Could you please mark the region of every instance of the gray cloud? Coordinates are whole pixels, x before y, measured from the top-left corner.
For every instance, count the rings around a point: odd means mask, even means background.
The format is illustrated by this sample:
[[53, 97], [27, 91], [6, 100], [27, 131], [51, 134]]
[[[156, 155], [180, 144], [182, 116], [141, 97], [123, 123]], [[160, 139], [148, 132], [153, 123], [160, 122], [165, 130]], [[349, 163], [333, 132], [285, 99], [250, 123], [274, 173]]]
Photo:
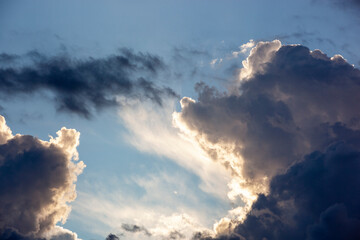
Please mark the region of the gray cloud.
[[[321, 124], [341, 122], [353, 128], [359, 128], [360, 108], [352, 103], [360, 101], [360, 72], [338, 55], [331, 59], [319, 51], [312, 51], [302, 46], [282, 46], [275, 55], [272, 44], [262, 46], [258, 46], [248, 60], [257, 62], [255, 64], [249, 63], [249, 68], [245, 72], [249, 75], [247, 80], [243, 79], [238, 94], [224, 94], [203, 84], [198, 84], [196, 88], [199, 93], [198, 102], [193, 102], [184, 97], [182, 101], [183, 109], [178, 118], [189, 129], [212, 144], [227, 143], [236, 145], [233, 154], [245, 157], [243, 173], [248, 177], [254, 179], [274, 175], [290, 166], [294, 161], [299, 160], [307, 153], [325, 146], [331, 139], [330, 133], [322, 131]], [[269, 58], [267, 51], [272, 51], [274, 55], [268, 62], [263, 59]], [[216, 158], [216, 153], [213, 151], [212, 155]], [[256, 61], [259, 57], [262, 61]]]
[[120, 240], [120, 239], [117, 235], [110, 233], [106, 238], [106, 240]]
[[68, 203], [72, 201], [76, 198], [75, 186], [75, 181], [85, 165], [81, 162], [76, 163], [71, 160], [77, 158], [76, 146], [78, 145], [79, 133], [72, 129], [63, 128], [57, 132], [58, 137], [47, 142], [42, 141], [32, 136], [18, 134], [13, 136], [10, 129], [6, 125], [4, 118], [0, 115], [0, 220], [0, 233], [1, 239], [38, 239], [43, 238], [54, 239], [76, 239], [76, 234], [60, 227], [56, 227], [55, 224], [61, 221], [65, 221], [70, 210]]
[[178, 231], [172, 231], [169, 235], [169, 239], [174, 240], [180, 239], [184, 239], [185, 237], [183, 234]]
[[[360, 206], [359, 202], [360, 179], [358, 174], [360, 163], [359, 153], [360, 133], [360, 106], [356, 103], [360, 102], [360, 72], [339, 55], [330, 58], [318, 50], [312, 51], [301, 45], [281, 46], [278, 41], [264, 43], [260, 42], [251, 52], [239, 73], [239, 77], [228, 93], [222, 93], [202, 82], [195, 87], [199, 94], [197, 102], [187, 97], [181, 100], [182, 111], [174, 116], [181, 130], [194, 138], [216, 160], [221, 161], [245, 182], [242, 186], [259, 195], [243, 223], [235, 222], [235, 228], [229, 224], [229, 230], [219, 231], [216, 238], [204, 233], [194, 234], [194, 239], [342, 239], [359, 239]], [[258, 189], [259, 185], [268, 187]]]
[[344, 239], [355, 240], [360, 238], [360, 197], [358, 193], [360, 189], [360, 177], [358, 173], [360, 169], [360, 154], [359, 149], [360, 131], [355, 131], [348, 129], [344, 126], [337, 125], [330, 127], [339, 135], [346, 134], [345, 141], [334, 142], [323, 152], [316, 151], [306, 156], [303, 161], [294, 165], [284, 174], [276, 176], [271, 182], [269, 195], [259, 195], [258, 199], [253, 205], [245, 221], [237, 226], [231, 236], [225, 235], [214, 238], [203, 237], [201, 233], [194, 237], [200, 239], [266, 239], [270, 240], [293, 239], [321, 240], [326, 239]]
[[[132, 224], [122, 224], [122, 229], [130, 233], [142, 233], [148, 237], [152, 237], [152, 235], [145, 227]], [[177, 240], [184, 239], [185, 237], [185, 235], [178, 231], [172, 231], [166, 236], [162, 236], [161, 239], [166, 240]], [[121, 238], [118, 236], [124, 236], [124, 234], [120, 234], [116, 235], [111, 233], [106, 237], [106, 240], [118, 240]]]
[[13, 63], [20, 58], [18, 57], [20, 56], [18, 56], [14, 54], [1, 53], [0, 56], [0, 63], [5, 64], [9, 64]]
[[152, 235], [145, 227], [132, 224], [122, 224], [122, 229], [126, 231], [126, 232], [137, 233], [141, 232], [147, 236], [151, 236]]
[[[106, 58], [95, 59], [91, 58], [83, 60], [71, 58], [67, 53], [60, 56], [50, 57], [45, 56], [35, 51], [31, 52], [24, 56], [19, 56], [2, 53], [0, 56], [0, 90], [3, 100], [20, 95], [30, 95], [41, 92], [51, 92], [58, 110], [69, 112], [88, 118], [92, 116], [94, 110], [99, 111], [107, 107], [119, 105], [115, 97], [120, 96], [143, 98], [148, 98], [161, 105], [163, 96], [177, 96], [173, 90], [167, 87], [156, 87], [152, 80], [162, 71], [166, 69], [165, 65], [159, 57], [148, 54], [140, 53], [135, 53], [128, 49], [120, 49], [117, 55], [113, 55]], [[14, 64], [19, 61], [22, 60], [22, 63]]]

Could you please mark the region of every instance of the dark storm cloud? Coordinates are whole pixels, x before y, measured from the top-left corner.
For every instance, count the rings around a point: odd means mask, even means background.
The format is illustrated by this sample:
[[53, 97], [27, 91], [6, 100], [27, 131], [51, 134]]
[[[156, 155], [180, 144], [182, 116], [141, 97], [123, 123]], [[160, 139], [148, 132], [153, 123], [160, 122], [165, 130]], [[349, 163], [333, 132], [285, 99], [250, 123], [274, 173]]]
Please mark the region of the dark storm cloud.
[[[0, 197], [0, 233], [1, 239], [39, 239], [48, 231], [54, 229], [56, 223], [62, 220], [66, 220], [67, 214], [70, 210], [67, 203], [74, 200], [76, 194], [74, 191], [74, 184], [76, 177], [81, 171], [83, 167], [82, 161], [77, 164], [71, 162], [72, 154], [70, 154], [77, 145], [79, 135], [76, 131], [63, 128], [59, 133], [59, 137], [50, 142], [43, 142], [31, 136], [25, 135], [20, 135], [12, 136], [2, 116], [0, 116]], [[58, 227], [53, 239], [76, 239], [74, 234], [69, 231]]]
[[[268, 196], [260, 194], [243, 223], [239, 223], [231, 233], [220, 232], [216, 238], [204, 233], [196, 233], [193, 239], [239, 239], [243, 240], [268, 239], [308, 239], [360, 239], [360, 174], [360, 104], [360, 72], [339, 55], [330, 58], [318, 50], [312, 51], [300, 45], [281, 46], [277, 40], [269, 43], [259, 43], [253, 50], [248, 58], [244, 68], [239, 71], [239, 80], [233, 85], [239, 89], [231, 89], [231, 93], [222, 93], [203, 83], [197, 85], [196, 89], [199, 93], [197, 102], [187, 98], [182, 99], [182, 111], [178, 117], [178, 121], [185, 125], [214, 159], [218, 159], [217, 153], [212, 146], [219, 146], [229, 153], [243, 157], [242, 175], [250, 188], [265, 177], [271, 178]], [[229, 148], [227, 144], [235, 148]]]
[[[250, 240], [254, 239], [281, 240], [285, 239], [300, 240], [323, 240], [342, 239], [353, 240], [360, 239], [360, 177], [359, 173], [360, 169], [360, 131], [354, 131], [342, 126], [328, 126], [333, 129], [336, 135], [347, 135], [346, 140], [333, 143], [323, 152], [316, 151], [306, 156], [304, 161], [294, 165], [284, 174], [276, 176], [271, 182], [270, 192], [267, 196], [260, 195], [244, 222], [236, 227], [232, 236], [223, 236], [215, 239], [245, 239]], [[198, 234], [198, 239], [208, 239]]]
[[53, 194], [51, 194], [52, 187], [57, 188], [62, 187], [65, 181], [68, 177], [66, 159], [61, 150], [55, 147], [47, 148], [42, 145], [38, 140], [30, 136], [23, 136], [15, 138], [0, 146], [0, 151], [2, 160], [0, 170], [0, 191], [2, 197], [0, 201], [1, 213], [7, 220], [0, 225], [1, 228], [11, 227], [24, 234], [29, 234], [40, 231], [39, 227], [43, 224], [46, 230], [48, 224], [53, 222], [52, 219], [45, 219], [41, 222], [34, 221], [43, 209], [43, 207], [51, 204]]
[[27, 237], [19, 234], [13, 230], [9, 229], [5, 229], [0, 232], [0, 239], [3, 240], [46, 240], [42, 238]]
[[160, 72], [167, 68], [160, 58], [149, 54], [137, 53], [127, 49], [121, 49], [118, 54], [104, 58], [97, 59], [91, 58], [84, 60], [73, 59], [67, 55], [52, 57], [45, 56], [35, 51], [28, 53], [25, 58], [30, 59], [31, 64], [16, 67], [5, 65], [19, 58], [19, 57], [4, 53], [0, 55], [0, 63], [3, 63], [0, 69], [0, 86], [1, 98], [5, 100], [10, 97], [21, 95], [28, 95], [40, 92], [51, 92], [58, 110], [74, 113], [87, 118], [91, 117], [94, 110], [98, 111], [110, 106], [114, 106], [118, 105], [115, 97], [120, 95], [128, 97], [144, 98], [148, 98], [161, 105], [163, 96], [176, 96], [175, 92], [171, 89], [166, 87], [160, 88], [154, 85], [152, 80]]

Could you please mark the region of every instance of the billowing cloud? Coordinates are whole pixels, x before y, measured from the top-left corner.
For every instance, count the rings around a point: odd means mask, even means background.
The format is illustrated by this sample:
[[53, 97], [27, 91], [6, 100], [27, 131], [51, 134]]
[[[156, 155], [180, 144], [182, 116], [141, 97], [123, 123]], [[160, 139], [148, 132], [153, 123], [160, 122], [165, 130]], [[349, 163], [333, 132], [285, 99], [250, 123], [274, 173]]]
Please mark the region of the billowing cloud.
[[[322, 152], [317, 151], [307, 155], [303, 161], [294, 165], [284, 174], [277, 175], [270, 183], [270, 193], [266, 195], [261, 194], [253, 205], [244, 222], [236, 226], [234, 230], [228, 235], [219, 236], [214, 239], [267, 239], [271, 240], [294, 239], [320, 240], [329, 239], [344, 239], [355, 240], [360, 238], [360, 197], [359, 193], [360, 187], [360, 156], [359, 147], [360, 131], [355, 131], [339, 125], [331, 126], [336, 135], [349, 134], [345, 141], [335, 142]], [[207, 239], [207, 237], [199, 234], [198, 239]]]
[[159, 57], [148, 54], [140, 53], [135, 53], [127, 49], [120, 49], [118, 54], [103, 58], [95, 59], [91, 58], [83, 60], [71, 58], [68, 54], [52, 57], [48, 57], [36, 52], [32, 52], [24, 56], [9, 55], [4, 53], [0, 55], [0, 90], [3, 100], [20, 95], [29, 95], [41, 92], [50, 92], [50, 97], [55, 103], [58, 110], [74, 113], [87, 118], [91, 117], [94, 110], [99, 111], [110, 106], [117, 106], [116, 97], [120, 95], [124, 96], [149, 99], [161, 105], [163, 96], [176, 96], [175, 92], [171, 89], [167, 87], [158, 87], [151, 81], [158, 73], [166, 69], [165, 65]]
[[64, 224], [71, 209], [68, 203], [76, 199], [75, 184], [78, 176], [82, 171], [85, 166], [82, 161], [76, 162], [72, 160], [78, 160], [78, 155], [76, 148], [79, 144], [79, 139], [80, 133], [73, 129], [69, 129], [63, 128], [57, 132], [57, 138], [51, 138], [49, 142], [40, 140], [32, 136], [18, 134], [14, 136], [9, 128], [6, 124], [4, 117], [0, 116], [0, 220], [0, 233], [1, 239], [50, 239], [54, 240], [61, 239], [77, 239], [76, 234], [72, 232], [55, 225], [60, 222]]
[[[279, 40], [271, 42], [260, 42], [250, 51], [250, 55], [243, 63], [243, 68], [239, 70], [238, 78], [226, 94], [201, 82], [196, 88], [199, 93], [197, 101], [187, 97], [181, 100], [182, 111], [174, 114], [175, 125], [188, 137], [199, 144], [212, 158], [232, 170], [233, 180], [230, 184], [231, 192], [227, 195], [233, 199], [239, 197], [245, 202], [245, 206], [234, 210], [238, 215], [238, 219], [224, 218], [216, 225], [216, 232], [219, 239], [225, 236], [231, 239], [286, 239], [295, 239], [296, 231], [304, 231], [302, 236], [307, 233], [306, 229], [311, 226], [315, 235], [329, 227], [328, 216], [339, 216], [340, 223], [355, 226], [360, 217], [354, 210], [359, 207], [358, 201], [351, 206], [344, 199], [352, 198], [359, 189], [359, 179], [353, 171], [337, 171], [337, 168], [346, 167], [346, 163], [336, 157], [328, 161], [324, 160], [328, 154], [335, 154], [329, 146], [342, 142], [353, 163], [354, 170], [358, 164], [355, 143], [360, 140], [358, 133], [360, 126], [360, 107], [355, 103], [360, 102], [360, 71], [339, 55], [330, 58], [319, 50], [311, 51], [302, 45], [292, 45], [282, 46]], [[309, 178], [309, 185], [304, 185], [305, 178], [294, 178], [293, 173], [297, 167], [308, 164], [316, 169], [317, 156], [307, 154], [318, 151], [323, 153], [323, 169], [318, 171], [333, 171], [331, 176], [324, 175], [319, 181], [319, 187], [311, 186], [312, 178], [304, 173]], [[313, 211], [295, 201], [309, 201], [314, 198], [314, 204], [320, 208]], [[258, 207], [262, 199], [270, 200], [265, 207]], [[353, 236], [354, 227], [348, 227], [349, 236]], [[293, 235], [286, 235], [291, 226], [299, 229], [291, 230]], [[254, 229], [260, 229], [251, 236], [250, 225]], [[277, 226], [280, 230], [279, 235], [272, 235]], [[275, 187], [284, 188], [283, 192], [275, 192]], [[295, 187], [304, 188], [302, 193], [297, 193]], [[257, 217], [258, 221], [253, 221], [253, 216], [265, 216], [265, 219]], [[197, 238], [212, 238], [201, 233]], [[321, 190], [321, 187], [334, 188], [330, 191]], [[278, 214], [281, 207], [285, 208], [283, 215]], [[272, 209], [268, 207], [270, 203], [279, 207]], [[338, 193], [344, 198], [331, 198]], [[308, 232], [309, 239], [328, 239], [326, 238], [310, 238], [312, 233]], [[306, 215], [298, 215], [292, 211], [297, 211]], [[346, 182], [348, 177], [354, 182]], [[288, 225], [276, 225], [280, 223], [288, 223]], [[291, 181], [295, 181], [294, 185], [289, 185]], [[338, 179], [337, 183], [330, 179]], [[279, 180], [280, 176], [287, 176]]]

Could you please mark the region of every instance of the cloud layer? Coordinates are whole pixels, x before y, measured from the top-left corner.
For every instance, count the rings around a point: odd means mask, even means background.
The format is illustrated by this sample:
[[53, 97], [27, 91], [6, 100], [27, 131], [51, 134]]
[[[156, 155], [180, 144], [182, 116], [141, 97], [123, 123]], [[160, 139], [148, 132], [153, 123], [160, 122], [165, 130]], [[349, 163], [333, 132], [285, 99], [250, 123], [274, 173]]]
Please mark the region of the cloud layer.
[[4, 53], [0, 55], [0, 91], [4, 100], [10, 97], [21, 95], [30, 95], [41, 92], [50, 92], [50, 96], [55, 103], [58, 110], [69, 112], [88, 118], [92, 116], [94, 110], [98, 111], [110, 106], [117, 106], [116, 96], [121, 96], [150, 99], [161, 105], [163, 96], [176, 96], [173, 90], [166, 87], [162, 88], [155, 86], [152, 80], [158, 73], [166, 69], [165, 65], [159, 57], [148, 54], [139, 53], [135, 53], [128, 49], [120, 49], [118, 54], [110, 56], [106, 58], [95, 59], [91, 58], [83, 60], [75, 59], [71, 58], [68, 54], [52, 57], [47, 57], [37, 52], [31, 52], [24, 56], [10, 55]]
[[[357, 156], [360, 122], [360, 110], [356, 103], [360, 101], [360, 72], [339, 55], [330, 58], [318, 50], [311, 51], [306, 47], [299, 45], [282, 46], [280, 42], [276, 40], [272, 42], [260, 42], [252, 49], [248, 58], [244, 61], [237, 78], [228, 93], [222, 93], [202, 83], [196, 86], [199, 96], [197, 101], [186, 97], [181, 100], [182, 111], [174, 115], [174, 120], [182, 132], [199, 143], [208, 154], [232, 170], [234, 179], [229, 197], [234, 199], [238, 195], [245, 203], [245, 214], [241, 211], [238, 219], [234, 221], [221, 221], [217, 230], [218, 238], [238, 239], [327, 239], [328, 234], [335, 230], [334, 236], [344, 231], [350, 239], [358, 234], [355, 230], [360, 218], [358, 210], [359, 206], [356, 195], [359, 189], [359, 179], [355, 171], [347, 171], [351, 169], [358, 169], [359, 161]], [[338, 220], [340, 225], [349, 228], [337, 230], [329, 226]], [[201, 233], [197, 238], [212, 238]], [[250, 207], [254, 200], [259, 196], [251, 209]], [[318, 180], [318, 186], [311, 185]], [[310, 207], [314, 203], [317, 209]], [[234, 234], [229, 238], [229, 231]]]
[[68, 203], [76, 199], [75, 184], [78, 176], [82, 171], [85, 166], [83, 161], [75, 162], [71, 160], [78, 160], [78, 155], [76, 149], [79, 143], [79, 139], [80, 133], [73, 129], [69, 129], [63, 128], [57, 132], [57, 138], [51, 138], [49, 142], [43, 141], [31, 136], [18, 134], [13, 136], [11, 130], [6, 124], [4, 117], [0, 116], [0, 193], [1, 197], [0, 202], [0, 239], [38, 239], [43, 238], [55, 240], [58, 239], [77, 239], [76, 234], [55, 225], [59, 222], [65, 222], [71, 209]]

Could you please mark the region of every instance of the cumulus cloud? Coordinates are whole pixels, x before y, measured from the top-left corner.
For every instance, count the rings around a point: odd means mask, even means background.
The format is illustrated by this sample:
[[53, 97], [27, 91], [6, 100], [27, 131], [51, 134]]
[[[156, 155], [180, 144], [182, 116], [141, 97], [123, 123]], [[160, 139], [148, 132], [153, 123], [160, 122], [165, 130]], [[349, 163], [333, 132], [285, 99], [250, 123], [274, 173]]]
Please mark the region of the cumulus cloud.
[[244, 222], [236, 226], [233, 232], [229, 235], [216, 238], [217, 239], [295, 239], [319, 240], [324, 239], [345, 239], [354, 240], [360, 238], [360, 197], [358, 193], [360, 189], [360, 178], [358, 173], [360, 169], [359, 135], [360, 131], [349, 130], [344, 126], [334, 126], [337, 135], [344, 131], [351, 131], [355, 140], [351, 137], [346, 139], [346, 144], [344, 141], [336, 142], [328, 147], [324, 152], [317, 151], [307, 155], [303, 161], [294, 165], [285, 174], [277, 175], [271, 182], [269, 195], [261, 194], [253, 205]]
[[6, 123], [4, 117], [0, 116], [0, 220], [0, 233], [1, 239], [50, 239], [55, 240], [64, 239], [77, 239], [77, 235], [56, 225], [59, 221], [64, 224], [71, 209], [68, 203], [76, 199], [75, 184], [78, 176], [82, 171], [85, 166], [82, 161], [76, 162], [72, 161], [78, 159], [76, 148], [78, 146], [80, 133], [73, 129], [69, 129], [63, 128], [57, 132], [57, 138], [51, 138], [49, 142], [40, 140], [32, 136], [16, 134], [15, 137]]
[[120, 95], [130, 97], [150, 99], [156, 103], [162, 105], [162, 96], [176, 96], [175, 92], [171, 89], [167, 87], [157, 87], [152, 80], [160, 72], [166, 69], [165, 63], [158, 57], [150, 54], [136, 53], [128, 49], [121, 49], [117, 54], [104, 58], [96, 59], [92, 58], [80, 60], [71, 58], [68, 54], [52, 57], [48, 57], [36, 52], [31, 52], [24, 56], [11, 55], [4, 53], [0, 55], [0, 90], [3, 100], [20, 95], [31, 95], [41, 92], [50, 92], [51, 97], [55, 103], [58, 110], [74, 113], [83, 117], [90, 118], [94, 111], [99, 111], [107, 107], [113, 106], [117, 106], [116, 97]]
[[253, 43], [250, 45], [251, 49], [250, 53], [246, 60], [242, 61], [243, 67], [244, 68], [240, 69], [239, 80], [244, 81], [252, 77], [254, 73], [259, 73], [265, 70], [262, 68], [264, 67], [266, 63], [272, 59], [272, 57], [277, 50], [281, 47], [281, 42], [277, 40], [276, 40], [272, 42], [260, 42], [253, 48]]
[[[321, 162], [313, 155], [307, 155], [316, 151], [323, 152], [323, 158], [329, 154], [335, 154], [329, 146], [338, 142], [344, 142], [345, 148], [359, 140], [358, 131], [360, 127], [360, 109], [356, 103], [360, 101], [360, 72], [339, 55], [329, 57], [319, 50], [311, 51], [302, 45], [290, 45], [282, 46], [280, 41], [276, 40], [271, 42], [259, 42], [250, 52], [249, 56], [243, 63], [243, 68], [239, 70], [238, 78], [226, 94], [203, 83], [198, 84], [196, 88], [199, 94], [197, 101], [185, 96], [181, 101], [182, 111], [174, 114], [174, 121], [183, 134], [195, 141], [215, 160], [232, 170], [233, 179], [229, 187], [233, 190], [227, 195], [231, 198], [240, 197], [245, 202], [245, 206], [233, 210], [234, 215], [238, 215], [238, 219], [224, 218], [218, 223], [216, 231], [218, 237], [224, 236], [228, 239], [294, 239], [295, 232], [304, 231], [311, 226], [316, 235], [331, 223], [327, 216], [340, 216], [339, 221], [355, 226], [359, 218], [353, 207], [346, 202], [344, 198], [351, 198], [359, 187], [358, 177], [352, 171], [348, 172], [354, 181], [351, 185], [343, 179], [347, 176], [344, 171], [335, 172], [337, 168], [346, 167], [346, 162], [337, 158], [321, 163], [330, 169], [320, 171], [333, 171], [332, 176], [325, 175], [319, 180], [319, 188], [311, 187], [314, 179], [304, 173], [305, 178], [294, 178], [293, 173], [297, 167], [308, 163], [316, 170], [315, 162]], [[303, 201], [318, 197], [317, 211], [307, 210], [295, 201]], [[278, 208], [256, 207], [263, 199], [267, 199]], [[359, 162], [354, 154], [349, 161], [354, 161], [354, 170]], [[287, 188], [280, 193], [274, 190], [275, 186]], [[320, 186], [326, 186], [334, 191], [323, 192]], [[265, 229], [251, 235], [250, 226], [254, 229]], [[336, 193], [343, 195], [344, 199], [340, 198], [331, 200]], [[193, 238], [211, 238], [211, 236], [200, 234]], [[302, 187], [303, 195], [297, 193], [295, 187]], [[354, 226], [346, 230], [352, 236]], [[278, 204], [285, 209], [281, 215]], [[276, 226], [281, 233], [274, 235]], [[281, 176], [285, 176], [282, 181], [277, 181]], [[305, 186], [303, 182], [309, 180], [309, 184]], [[294, 185], [286, 185], [295, 180]], [[307, 214], [312, 214], [310, 221]], [[312, 195], [306, 196], [308, 190]], [[338, 179], [337, 183], [330, 179]], [[258, 221], [253, 221], [254, 215]], [[280, 225], [286, 222], [290, 225]], [[338, 203], [337, 207], [330, 207]], [[352, 151], [357, 151], [355, 146]]]

